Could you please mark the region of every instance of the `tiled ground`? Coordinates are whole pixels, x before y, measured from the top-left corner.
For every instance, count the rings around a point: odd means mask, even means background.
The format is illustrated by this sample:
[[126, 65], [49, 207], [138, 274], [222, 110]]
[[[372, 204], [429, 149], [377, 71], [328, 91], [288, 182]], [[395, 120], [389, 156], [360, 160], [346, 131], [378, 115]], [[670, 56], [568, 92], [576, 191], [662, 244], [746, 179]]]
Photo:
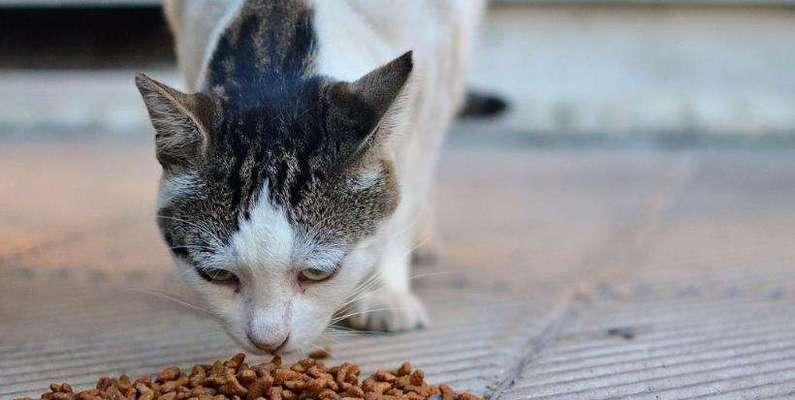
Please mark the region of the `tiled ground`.
[[[452, 383], [499, 399], [712, 398], [795, 398], [795, 158], [790, 151], [694, 151], [547, 149], [501, 145], [498, 140], [463, 134], [454, 136], [442, 160], [437, 200], [446, 256], [439, 265], [418, 267], [416, 285], [430, 306], [435, 325], [429, 330], [393, 336], [369, 335], [329, 337], [336, 359], [359, 361], [369, 369], [392, 366], [408, 358], [427, 371], [431, 381]], [[157, 171], [149, 145], [93, 139], [23, 143], [9, 139], [0, 145], [0, 399], [39, 393], [51, 381], [68, 381], [83, 386], [106, 374], [142, 374], [170, 364], [184, 365], [229, 355], [237, 350], [216, 324], [197, 311], [163, 297], [185, 298], [154, 227], [152, 208]]]

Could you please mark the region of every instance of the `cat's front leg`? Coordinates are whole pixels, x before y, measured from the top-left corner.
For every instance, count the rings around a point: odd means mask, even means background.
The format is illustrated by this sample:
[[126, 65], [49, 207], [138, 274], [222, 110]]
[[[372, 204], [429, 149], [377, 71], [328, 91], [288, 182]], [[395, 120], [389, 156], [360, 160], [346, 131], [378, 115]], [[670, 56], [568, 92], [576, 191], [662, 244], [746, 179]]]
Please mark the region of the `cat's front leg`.
[[394, 332], [410, 330], [429, 326], [430, 319], [424, 305], [421, 301], [410, 289], [410, 256], [411, 250], [409, 238], [392, 238], [385, 246], [384, 251], [376, 268], [380, 285], [363, 295], [353, 305], [352, 315], [349, 319], [350, 325], [355, 328], [369, 330]]

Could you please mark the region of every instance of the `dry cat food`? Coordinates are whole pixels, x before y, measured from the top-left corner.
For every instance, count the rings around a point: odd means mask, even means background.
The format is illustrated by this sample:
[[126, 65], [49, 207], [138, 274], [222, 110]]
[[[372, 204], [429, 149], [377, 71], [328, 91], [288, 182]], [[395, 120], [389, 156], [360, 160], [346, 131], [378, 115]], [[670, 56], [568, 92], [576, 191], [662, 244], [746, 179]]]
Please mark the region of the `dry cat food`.
[[422, 370], [413, 368], [407, 361], [395, 371], [380, 370], [359, 382], [360, 368], [348, 362], [328, 369], [318, 358], [326, 358], [328, 354], [314, 353], [315, 358], [304, 359], [291, 366], [283, 365], [278, 355], [268, 362], [250, 366], [245, 361], [245, 355], [241, 353], [225, 361], [217, 361], [211, 365], [195, 365], [188, 374], [176, 367], [165, 368], [156, 376], [139, 378], [134, 380], [125, 375], [113, 379], [106, 377], [100, 378], [95, 389], [77, 392], [68, 384], [52, 384], [49, 391], [40, 397], [44, 400], [280, 400], [424, 400], [434, 397], [444, 400], [483, 400], [471, 393], [460, 393], [445, 385], [434, 386], [427, 383]]

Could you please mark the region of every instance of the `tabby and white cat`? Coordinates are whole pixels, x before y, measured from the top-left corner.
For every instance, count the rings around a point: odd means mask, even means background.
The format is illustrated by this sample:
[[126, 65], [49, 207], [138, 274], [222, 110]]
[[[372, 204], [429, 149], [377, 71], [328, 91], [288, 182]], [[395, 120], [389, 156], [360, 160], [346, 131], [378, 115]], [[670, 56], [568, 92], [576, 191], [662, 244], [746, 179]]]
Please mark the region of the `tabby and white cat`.
[[[225, 325], [230, 334], [250, 351], [282, 352], [306, 347], [320, 336], [342, 306], [357, 315], [350, 322], [360, 328], [393, 331], [412, 329], [429, 323], [424, 307], [410, 290], [410, 254], [429, 218], [424, 213], [442, 138], [463, 97], [463, 75], [473, 31], [484, 4], [477, 0], [240, 0], [166, 0], [166, 15], [175, 35], [179, 64], [188, 81], [188, 95], [140, 74], [135, 77], [156, 132], [156, 156], [163, 168], [158, 201], [160, 229], [184, 278]], [[357, 288], [373, 276], [383, 284], [379, 290], [359, 294]]]

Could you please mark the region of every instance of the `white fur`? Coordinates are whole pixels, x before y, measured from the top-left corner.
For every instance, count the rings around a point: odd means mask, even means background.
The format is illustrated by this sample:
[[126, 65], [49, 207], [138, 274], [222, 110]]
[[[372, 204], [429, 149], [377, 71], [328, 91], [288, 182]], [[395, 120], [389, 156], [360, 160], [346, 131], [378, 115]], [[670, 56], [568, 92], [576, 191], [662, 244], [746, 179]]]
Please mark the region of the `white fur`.
[[[333, 314], [355, 287], [367, 274], [375, 260], [370, 241], [366, 240], [347, 251], [341, 244], [323, 243], [304, 227], [291, 224], [283, 208], [270, 203], [266, 183], [261, 192], [248, 220], [240, 220], [240, 230], [234, 234], [227, 248], [218, 250], [216, 257], [208, 262], [209, 266], [227, 269], [236, 274], [241, 283], [237, 292], [226, 286], [207, 282], [200, 278], [193, 268], [178, 261], [186, 280], [200, 295], [206, 306], [221, 318], [230, 334], [249, 350], [254, 352], [277, 347], [289, 336], [284, 351], [306, 348], [325, 330]], [[315, 268], [329, 271], [340, 268], [333, 282], [312, 284], [302, 287], [296, 278], [302, 268]]]
[[370, 313], [355, 321], [359, 326], [376, 329], [403, 330], [426, 324], [428, 319], [422, 306], [410, 292], [410, 253], [416, 242], [415, 232], [434, 230], [416, 219], [417, 215], [429, 214], [423, 208], [427, 204], [434, 170], [444, 135], [462, 100], [467, 61], [471, 38], [485, 2], [477, 0], [412, 0], [398, 1], [349, 0], [329, 1], [317, 0], [313, 2], [316, 11], [315, 22], [319, 40], [317, 69], [319, 73], [343, 80], [354, 80], [408, 50], [413, 50], [414, 69], [398, 104], [394, 105], [386, 117], [391, 136], [386, 145], [385, 154], [393, 156], [401, 190], [401, 203], [391, 219], [384, 225], [383, 251], [376, 266], [385, 286], [382, 291], [362, 300], [361, 310], [380, 308], [399, 310]]
[[369, 168], [355, 176], [352, 180], [351, 184], [351, 188], [355, 191], [362, 191], [372, 187], [372, 186], [376, 184], [383, 175], [383, 171], [380, 165], [374, 165]]
[[199, 182], [198, 177], [192, 173], [183, 174], [164, 178], [161, 183], [157, 199], [157, 205], [158, 209], [163, 208], [169, 205], [173, 199], [187, 196], [194, 192]]
[[[484, 0], [311, 0], [318, 43], [318, 57], [315, 72], [341, 80], [353, 81], [408, 50], [413, 50], [414, 70], [399, 100], [384, 118], [392, 136], [383, 145], [383, 158], [393, 160], [401, 191], [399, 208], [374, 236], [366, 239], [346, 253], [336, 245], [320, 245], [305, 227], [290, 227], [281, 210], [265, 204], [259, 204], [250, 224], [243, 227], [233, 242], [234, 250], [244, 262], [241, 293], [231, 294], [199, 284], [212, 306], [224, 319], [231, 334], [251, 349], [245, 333], [252, 325], [263, 340], [277, 339], [286, 325], [290, 332], [289, 349], [310, 343], [323, 329], [333, 314], [352, 293], [357, 284], [374, 269], [385, 285], [381, 291], [361, 297], [354, 308], [364, 313], [355, 320], [362, 327], [396, 330], [410, 329], [428, 322], [422, 303], [409, 291], [409, 256], [414, 243], [415, 216], [423, 214], [443, 137], [462, 100], [465, 72], [472, 34], [484, 4]], [[218, 0], [196, 1], [166, 0], [166, 11], [177, 38], [178, 54], [190, 88], [201, 88], [203, 72], [195, 72], [197, 64], [206, 67], [206, 56], [214, 49], [218, 28], [226, 23], [232, 5]], [[331, 282], [308, 286], [304, 291], [297, 290], [293, 274], [296, 267], [306, 263], [329, 265], [340, 258], [343, 264]], [[367, 171], [352, 185], [363, 188], [378, 181], [375, 172]], [[377, 312], [366, 312], [374, 308], [383, 309]]]
[[241, 263], [249, 268], [287, 268], [291, 262], [291, 256], [295, 235], [293, 227], [291, 226], [283, 209], [270, 203], [268, 196], [267, 183], [265, 183], [257, 203], [250, 212], [250, 220], [240, 220], [239, 231], [234, 234], [231, 241], [232, 248]]
[[[232, 22], [245, 2], [244, 0], [235, 0], [229, 2], [230, 4], [219, 22], [215, 27], [211, 33], [208, 41], [208, 45], [204, 50], [203, 56], [197, 79], [197, 83], [202, 86], [206, 81], [206, 75], [210, 60], [217, 46], [219, 40], [224, 31]], [[200, 86], [196, 89], [206, 89]]]

